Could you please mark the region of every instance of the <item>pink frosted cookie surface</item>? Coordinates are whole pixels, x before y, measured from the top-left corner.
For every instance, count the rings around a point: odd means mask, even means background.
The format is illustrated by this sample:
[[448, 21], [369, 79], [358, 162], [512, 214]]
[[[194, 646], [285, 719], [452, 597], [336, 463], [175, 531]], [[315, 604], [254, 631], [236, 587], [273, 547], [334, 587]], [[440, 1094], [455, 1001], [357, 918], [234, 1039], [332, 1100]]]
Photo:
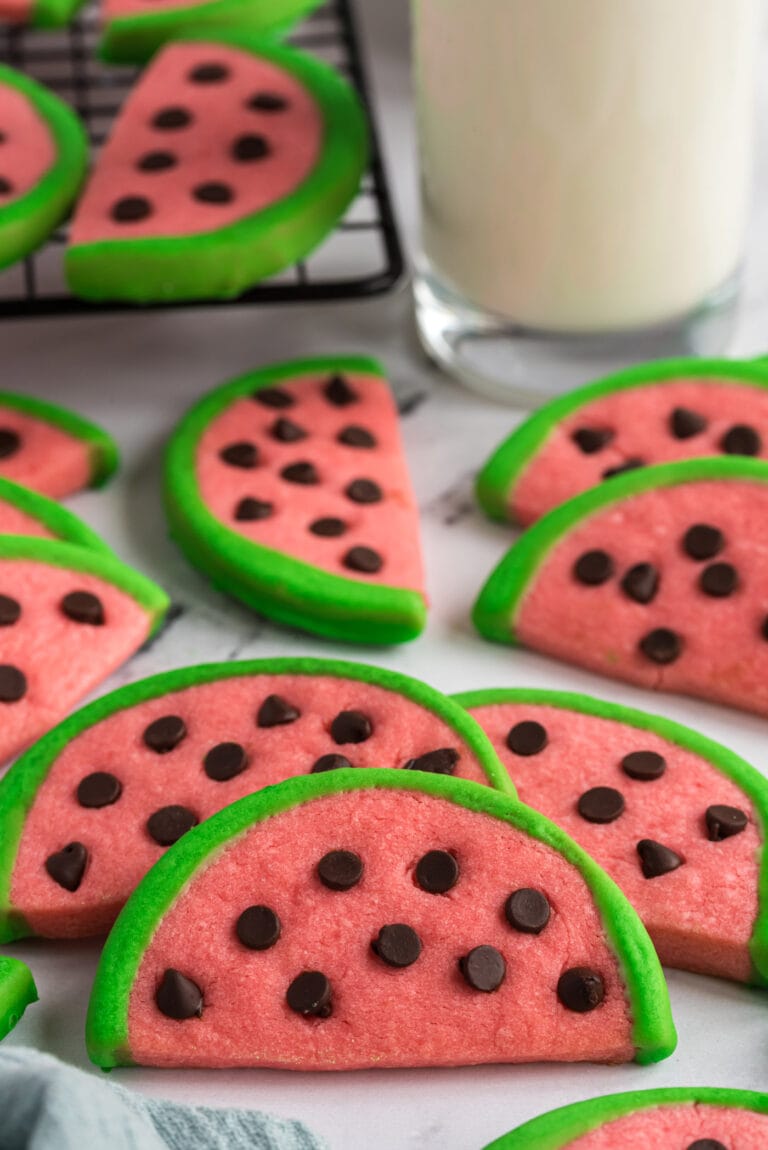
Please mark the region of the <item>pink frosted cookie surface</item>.
[[0, 475], [52, 498], [61, 498], [89, 485], [92, 471], [90, 452], [87, 444], [53, 425], [3, 404], [0, 398]]
[[[308, 1069], [336, 1069], [548, 1060], [624, 1061], [633, 1057], [632, 1027], [620, 973], [589, 890], [579, 872], [555, 851], [499, 819], [420, 793], [373, 790], [319, 798], [272, 817], [242, 834], [198, 871], [158, 926], [140, 965], [128, 1009], [128, 1045], [135, 1062], [154, 1065], [223, 1066], [254, 1065]], [[203, 990], [203, 1014], [180, 1023], [163, 1015], [154, 1001], [157, 986], [168, 968], [179, 969]], [[527, 885], [544, 892], [554, 910], [545, 929], [537, 936], [514, 931], [507, 923], [502, 909], [511, 892]], [[563, 970], [588, 966], [604, 979], [606, 997], [597, 1008], [579, 1015], [561, 1004], [556, 988]], [[304, 1017], [289, 1008], [285, 997], [292, 980], [308, 969], [322, 972], [330, 982], [332, 1011], [329, 1017]], [[476, 990], [461, 976], [458, 961], [480, 944], [497, 948], [506, 962], [506, 977], [492, 994]], [[421, 941], [421, 953], [407, 968], [388, 965], [371, 948], [382, 927], [395, 922], [412, 927]], [[268, 949], [256, 951], [242, 945], [234, 926], [249, 905], [266, 905], [280, 918], [280, 938]], [[451, 852], [459, 866], [458, 880], [447, 895], [427, 893], [414, 877], [418, 861], [430, 850]], [[318, 861], [334, 849], [355, 852], [363, 864], [363, 876], [351, 890], [329, 890], [317, 876]]]
[[146, 13], [161, 12], [193, 8], [211, 1], [209, 0], [107, 0], [103, 8], [103, 18], [105, 25], [114, 19], [137, 15], [142, 15]]
[[0, 534], [16, 534], [50, 538], [55, 536], [37, 519], [29, 515], [11, 503], [5, 501], [0, 498]]
[[[52, 165], [55, 158], [55, 146], [49, 128], [31, 102], [14, 86], [0, 82], [0, 211], [31, 191]], [[21, 0], [0, 0], [0, 20], [23, 23], [28, 17], [32, 6]]]
[[701, 1150], [708, 1150], [712, 1139], [712, 1150], [719, 1143], [728, 1150], [763, 1150], [768, 1143], [768, 1116], [751, 1111], [722, 1106], [697, 1103], [678, 1105], [667, 1105], [641, 1110], [606, 1123], [595, 1130], [563, 1144], [563, 1150], [634, 1150], [694, 1150], [698, 1150], [697, 1142], [702, 1141]]

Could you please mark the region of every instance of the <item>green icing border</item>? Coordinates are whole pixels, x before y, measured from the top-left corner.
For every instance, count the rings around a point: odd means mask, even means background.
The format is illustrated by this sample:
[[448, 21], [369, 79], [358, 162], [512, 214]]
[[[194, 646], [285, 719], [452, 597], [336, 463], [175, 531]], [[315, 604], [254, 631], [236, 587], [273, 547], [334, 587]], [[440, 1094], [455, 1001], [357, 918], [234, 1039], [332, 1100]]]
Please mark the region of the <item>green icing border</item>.
[[294, 192], [265, 209], [216, 230], [188, 236], [109, 240], [69, 246], [65, 259], [65, 274], [74, 294], [93, 301], [118, 300], [137, 304], [218, 297], [231, 298], [304, 256], [320, 242], [353, 199], [368, 161], [367, 125], [362, 107], [350, 86], [328, 66], [314, 58], [264, 40], [244, 29], [217, 29], [215, 34], [187, 29], [177, 42], [217, 42], [267, 59], [292, 74], [316, 102], [324, 120], [324, 139], [316, 166]]
[[113, 438], [102, 428], [71, 410], [37, 398], [4, 391], [0, 391], [0, 408], [6, 407], [55, 426], [63, 432], [81, 441], [87, 446], [90, 458], [90, 486], [100, 488], [112, 477], [119, 465], [119, 450]]
[[47, 29], [62, 28], [69, 24], [85, 0], [33, 0], [31, 26], [40, 29]]
[[[484, 706], [512, 703], [550, 706], [620, 723], [641, 730], [651, 731], [669, 742], [697, 755], [734, 782], [750, 799], [760, 818], [760, 827], [764, 842], [768, 828], [768, 780], [755, 768], [732, 750], [688, 727], [664, 717], [580, 693], [533, 688], [476, 689], [452, 695], [453, 700], [469, 710]], [[768, 853], [764, 850], [759, 853], [758, 911], [749, 945], [755, 984], [768, 986]]]
[[768, 461], [736, 456], [699, 458], [642, 468], [615, 477], [574, 497], [545, 515], [524, 532], [491, 573], [475, 604], [472, 617], [476, 628], [484, 637], [500, 643], [518, 644], [513, 624], [525, 595], [540, 566], [551, 551], [571, 529], [586, 519], [614, 504], [650, 490], [708, 480], [733, 480], [768, 483]]
[[11, 957], [0, 955], [0, 1041], [5, 1038], [20, 1020], [28, 1006], [38, 1001], [38, 992], [30, 970], [22, 961]]
[[421, 633], [426, 623], [426, 602], [420, 592], [345, 577], [324, 571], [301, 560], [245, 539], [216, 518], [203, 502], [195, 478], [197, 444], [210, 423], [236, 399], [298, 376], [337, 371], [386, 376], [377, 360], [359, 356], [312, 358], [277, 364], [240, 377], [205, 395], [181, 420], [168, 443], [165, 462], [164, 499], [172, 536], [193, 565], [201, 569], [221, 591], [235, 595], [256, 611], [283, 623], [343, 641], [377, 644], [390, 644], [411, 640]]
[[559, 423], [579, 409], [607, 395], [681, 377], [716, 377], [721, 384], [748, 384], [768, 389], [768, 363], [734, 361], [726, 359], [684, 359], [680, 358], [635, 366], [569, 392], [547, 403], [521, 424], [500, 445], [485, 464], [476, 480], [476, 497], [481, 507], [491, 519], [509, 521], [513, 488], [525, 470], [534, 462], [537, 455]]
[[248, 830], [251, 826], [305, 802], [330, 795], [376, 788], [423, 793], [504, 821], [555, 850], [578, 869], [590, 889], [623, 974], [632, 1014], [636, 1061], [644, 1064], [658, 1061], [673, 1053], [676, 1043], [666, 983], [653, 946], [638, 917], [612, 880], [559, 828], [532, 809], [482, 785], [461, 779], [403, 771], [370, 769], [365, 771], [343, 770], [295, 778], [239, 800], [189, 832], [172, 847], [145, 876], [122, 911], [106, 943], [96, 976], [88, 1011], [86, 1038], [90, 1059], [104, 1068], [131, 1063], [127, 1019], [130, 993], [142, 956], [163, 916], [200, 867], [214, 860], [230, 841]]
[[60, 541], [111, 555], [112, 551], [100, 536], [89, 526], [62, 505], [30, 489], [4, 478], [0, 477], [0, 503], [11, 505], [33, 518], [53, 534]]
[[[32, 79], [0, 63], [0, 84], [14, 88], [30, 103], [47, 126], [53, 138], [55, 153], [53, 164], [29, 191], [0, 209], [0, 268], [8, 267], [36, 249], [45, 240], [64, 217], [76, 195], [85, 176], [88, 162], [88, 146], [84, 128], [75, 113], [52, 93]], [[41, 21], [41, 13], [49, 11], [45, 0], [45, 7], [34, 9], [36, 24]]]
[[572, 1141], [598, 1128], [606, 1123], [643, 1109], [680, 1104], [703, 1104], [750, 1110], [762, 1114], [768, 1113], [768, 1094], [723, 1088], [691, 1087], [634, 1091], [603, 1096], [564, 1106], [533, 1119], [486, 1146], [485, 1150], [566, 1150]]

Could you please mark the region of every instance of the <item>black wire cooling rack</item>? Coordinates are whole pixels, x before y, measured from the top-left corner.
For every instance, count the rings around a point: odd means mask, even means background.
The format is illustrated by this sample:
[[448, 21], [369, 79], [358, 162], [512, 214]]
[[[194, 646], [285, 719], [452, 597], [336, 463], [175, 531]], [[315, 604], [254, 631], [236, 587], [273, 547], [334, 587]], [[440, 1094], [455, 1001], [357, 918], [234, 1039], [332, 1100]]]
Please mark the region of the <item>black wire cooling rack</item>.
[[[362, 298], [383, 294], [397, 284], [404, 272], [404, 261], [380, 146], [351, 0], [330, 0], [297, 28], [289, 41], [328, 62], [347, 78], [359, 93], [368, 115], [372, 159], [353, 204], [325, 242], [308, 257], [231, 301], [199, 301], [204, 306], [302, 302]], [[103, 65], [96, 56], [99, 28], [97, 7], [89, 4], [67, 30], [53, 31], [0, 27], [0, 60], [42, 82], [74, 107], [86, 125], [94, 152], [98, 151], [137, 74], [137, 69]], [[70, 295], [63, 278], [63, 254], [68, 232], [65, 225], [53, 234], [46, 245], [25, 260], [0, 273], [0, 319], [124, 310], [124, 304], [89, 304]], [[194, 306], [186, 304], [156, 305], [168, 307]]]

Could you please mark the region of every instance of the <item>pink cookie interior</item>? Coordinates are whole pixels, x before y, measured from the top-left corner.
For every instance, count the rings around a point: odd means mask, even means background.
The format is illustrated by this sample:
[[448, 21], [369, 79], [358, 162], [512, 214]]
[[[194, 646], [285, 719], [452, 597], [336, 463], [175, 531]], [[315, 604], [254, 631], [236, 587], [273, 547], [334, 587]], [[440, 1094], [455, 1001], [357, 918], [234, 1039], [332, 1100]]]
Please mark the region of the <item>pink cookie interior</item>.
[[[421, 590], [424, 582], [418, 536], [418, 515], [400, 439], [397, 410], [387, 383], [378, 376], [349, 373], [343, 377], [358, 397], [354, 403], [339, 407], [329, 403], [324, 393], [329, 375], [309, 374], [280, 386], [296, 400], [292, 407], [279, 412], [249, 398], [238, 399], [211, 423], [200, 440], [197, 457], [197, 479], [203, 500], [218, 519], [248, 539], [344, 577]], [[350, 548], [362, 545], [373, 549], [385, 560], [379, 573], [360, 576], [343, 565], [343, 559]], [[251, 471], [229, 465], [220, 458], [221, 449], [242, 441], [252, 442], [259, 450], [260, 464]], [[250, 522], [238, 522], [233, 514], [241, 499], [248, 496], [274, 504], [271, 518]], [[344, 492], [352, 481], [363, 478], [375, 481], [384, 493], [379, 503], [365, 504], [352, 501]], [[320, 476], [320, 483], [309, 487], [286, 481], [280, 474], [283, 468], [297, 462], [312, 462]], [[298, 443], [281, 443], [268, 433], [280, 416], [291, 419], [310, 433]], [[350, 425], [363, 427], [375, 434], [377, 446], [372, 448], [349, 447], [338, 441], [338, 433]], [[316, 519], [341, 518], [348, 528], [341, 537], [319, 537], [308, 529]]]
[[[321, 798], [272, 818], [245, 833], [195, 876], [160, 924], [142, 960], [129, 1005], [128, 1046], [139, 1064], [218, 1066], [257, 1065], [317, 1069], [466, 1064], [503, 1061], [574, 1060], [624, 1061], [633, 1057], [630, 1017], [616, 958], [608, 947], [591, 894], [577, 870], [551, 849], [498, 820], [419, 793], [375, 791]], [[179, 969], [202, 988], [205, 1006], [202, 1018], [180, 1023], [164, 1017], [154, 1003], [155, 988], [167, 967]], [[323, 971], [332, 984], [333, 1015], [327, 1020], [303, 1018], [289, 1010], [284, 997], [291, 980], [308, 968]], [[560, 1004], [555, 990], [563, 969], [587, 965], [600, 972], [606, 983], [605, 1002], [589, 1014], [572, 1014]], [[539, 937], [515, 932], [505, 922], [502, 906], [511, 892], [527, 885], [545, 891], [555, 911]], [[458, 960], [475, 946], [494, 945], [506, 957], [507, 977], [495, 994], [471, 990], [459, 973]], [[424, 944], [420, 958], [406, 970], [388, 967], [370, 951], [381, 926], [402, 922], [414, 928]], [[260, 904], [270, 906], [279, 916], [283, 931], [275, 947], [261, 953], [245, 949], [234, 934], [242, 910]], [[426, 894], [413, 880], [418, 859], [433, 848], [453, 852], [461, 869], [459, 881], [447, 895]], [[347, 893], [327, 890], [314, 874], [319, 859], [334, 848], [355, 851], [365, 863], [363, 880]]]
[[693, 1142], [709, 1139], [718, 1141], [731, 1150], [763, 1150], [768, 1143], [768, 1115], [735, 1108], [696, 1103], [677, 1105], [667, 1105], [641, 1110], [607, 1123], [596, 1129], [567, 1143], [567, 1150], [642, 1150], [653, 1148], [668, 1150], [687, 1150]]
[[[181, 11], [203, 4], [210, 3], [210, 0], [106, 0], [103, 10], [103, 18], [105, 23], [120, 18], [160, 11], [165, 12], [177, 9]], [[255, 4], [261, 0], [253, 0]]]
[[[758, 820], [747, 794], [703, 758], [655, 734], [618, 722], [555, 707], [516, 702], [472, 708], [472, 714], [485, 730], [518, 789], [519, 799], [541, 811], [568, 832], [617, 882], [640, 915], [665, 965], [747, 981], [752, 967], [748, 947], [758, 909], [758, 860], [764, 843]], [[625, 798], [625, 811], [614, 823], [598, 825], [579, 816], [577, 802], [588, 789], [604, 786], [619, 790]], [[686, 860], [676, 871], [649, 880], [643, 877], [635, 844], [642, 839], [652, 839], [670, 847]], [[704, 818], [707, 807], [717, 804], [731, 805], [746, 812], [750, 820], [745, 832], [719, 842], [709, 842]], [[536, 721], [545, 727], [549, 739], [543, 751], [531, 756], [516, 755], [506, 746], [509, 729], [523, 721]], [[661, 755], [668, 765], [664, 774], [655, 781], [633, 780], [620, 766], [627, 753], [651, 751]]]
[[0, 534], [10, 534], [25, 535], [49, 538], [56, 537], [39, 520], [27, 514], [11, 503], [4, 501], [0, 496]]
[[[55, 147], [49, 128], [29, 99], [14, 87], [0, 82], [0, 177], [10, 185], [10, 192], [0, 192], [0, 210], [31, 191], [52, 165], [55, 157]], [[22, 0], [0, 0], [0, 19], [16, 22], [26, 20], [30, 6]]]
[[[193, 235], [211, 232], [261, 211], [293, 192], [310, 174], [322, 148], [323, 122], [315, 101], [294, 76], [272, 63], [244, 51], [214, 43], [179, 43], [166, 46], [154, 59], [129, 97], [82, 198], [73, 223], [72, 242], [78, 244], [107, 240]], [[113, 204], [124, 197], [145, 197], [152, 205], [152, 213], [145, 219], [119, 223], [112, 218]], [[238, 163], [231, 151], [239, 136], [264, 135], [271, 151], [264, 159]], [[195, 187], [213, 182], [226, 184], [234, 194], [230, 203], [201, 202], [192, 195]], [[153, 126], [154, 116], [168, 108], [182, 108], [193, 117], [185, 127], [161, 130]], [[171, 151], [179, 161], [172, 169], [140, 171], [136, 163], [144, 154]], [[263, 91], [285, 98], [288, 107], [278, 112], [264, 112], [248, 107], [248, 100]], [[215, 83], [195, 83], [189, 78], [197, 66], [220, 65], [227, 69], [226, 79]]]
[[[157, 809], [174, 804], [185, 806], [203, 819], [244, 795], [294, 776], [307, 774], [319, 756], [342, 753], [355, 767], [402, 767], [408, 759], [447, 746], [461, 752], [455, 774], [482, 782], [487, 776], [453, 729], [434, 713], [387, 689], [349, 679], [293, 675], [259, 675], [227, 679], [168, 694], [116, 713], [72, 740], [58, 756], [31, 809], [25, 825], [12, 878], [11, 900], [38, 934], [83, 936], [106, 930], [141, 877], [165, 851], [147, 834], [146, 821]], [[51, 880], [43, 866], [45, 858], [71, 841], [82, 841], [91, 854], [88, 868], [77, 892], [68, 892]], [[123, 793], [116, 804], [96, 810], [80, 807], [75, 794], [80, 779], [96, 770], [113, 773], [123, 784]], [[236, 742], [245, 748], [250, 765], [227, 783], [210, 780], [202, 765], [208, 750], [223, 742]], [[160, 756], [145, 745], [142, 735], [149, 723], [171, 713], [184, 719], [188, 734], [173, 751]], [[337, 746], [329, 731], [333, 720], [342, 710], [362, 710], [375, 728], [367, 742]], [[276, 693], [299, 709], [302, 717], [288, 725], [259, 729], [255, 717], [264, 699]]]
[[[762, 457], [768, 456], [768, 389], [736, 382], [691, 378], [645, 385], [604, 396], [581, 408], [557, 425], [531, 463], [522, 473], [509, 493], [511, 513], [518, 522], [528, 524], [567, 499], [602, 482], [604, 470], [615, 468], [631, 458], [641, 458], [647, 465], [696, 457], [722, 455], [721, 439], [733, 425], [746, 424], [755, 429], [763, 441]], [[705, 417], [709, 424], [703, 432], [687, 439], [677, 439], [670, 433], [670, 414], [678, 407], [690, 409]], [[606, 447], [592, 454], [583, 453], [572, 437], [574, 432], [584, 428], [614, 431], [616, 436]]]
[[[695, 482], [644, 492], [600, 511], [575, 527], [549, 551], [522, 600], [514, 624], [520, 642], [567, 661], [650, 687], [709, 697], [724, 703], [768, 714], [768, 643], [760, 631], [768, 609], [768, 484], [730, 480]], [[699, 590], [698, 579], [709, 561], [697, 562], [683, 552], [681, 542], [689, 527], [703, 523], [718, 527], [726, 537], [726, 547], [713, 561], [735, 565], [741, 586], [728, 598], [713, 598]], [[638, 563], [653, 563], [661, 574], [660, 590], [651, 603], [640, 604], [627, 597], [618, 585], [629, 568]], [[639, 651], [639, 640], [656, 628], [670, 628], [683, 638], [684, 651], [676, 661], [661, 667]], [[587, 586], [575, 580], [572, 570], [580, 556], [597, 548], [608, 552], [614, 560], [616, 575], [601, 586]]]
[[8, 430], [16, 433], [20, 441], [18, 449], [0, 459], [0, 475], [53, 498], [62, 498], [89, 485], [91, 473], [91, 461], [87, 445], [54, 425], [3, 405], [0, 399], [0, 432]]
[[29, 0], [0, 0], [0, 21], [7, 23], [14, 24], [27, 23], [31, 18], [33, 10], [33, 3]]

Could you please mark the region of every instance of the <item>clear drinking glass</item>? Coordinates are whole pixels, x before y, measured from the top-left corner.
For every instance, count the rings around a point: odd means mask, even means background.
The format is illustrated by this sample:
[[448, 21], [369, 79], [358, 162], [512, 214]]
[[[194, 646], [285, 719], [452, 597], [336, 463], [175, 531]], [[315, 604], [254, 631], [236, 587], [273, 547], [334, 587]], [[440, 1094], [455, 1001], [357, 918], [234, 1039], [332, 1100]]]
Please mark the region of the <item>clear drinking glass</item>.
[[499, 397], [538, 403], [594, 372], [636, 360], [679, 354], [716, 354], [725, 348], [732, 328], [749, 206], [755, 112], [754, 83], [762, 0], [411, 0], [422, 197], [423, 249], [418, 259], [415, 292], [418, 331], [429, 354], [472, 387]]

